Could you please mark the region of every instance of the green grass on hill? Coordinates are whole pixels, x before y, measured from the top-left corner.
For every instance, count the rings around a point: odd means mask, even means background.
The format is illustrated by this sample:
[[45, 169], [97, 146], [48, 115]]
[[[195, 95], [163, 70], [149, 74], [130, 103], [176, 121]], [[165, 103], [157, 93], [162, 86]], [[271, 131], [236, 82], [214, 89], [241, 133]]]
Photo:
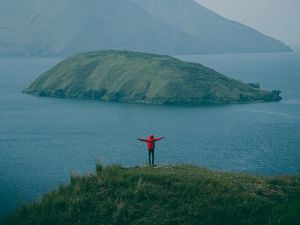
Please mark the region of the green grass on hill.
[[243, 103], [267, 101], [279, 101], [281, 98], [278, 91], [272, 92], [262, 90], [252, 85], [248, 85], [240, 81], [229, 78], [215, 71], [200, 64], [185, 62], [169, 56], [123, 51], [100, 51], [79, 54], [64, 60], [37, 78], [24, 92], [41, 96], [47, 96], [63, 98], [73, 98], [96, 99], [101, 100], [153, 104], [169, 104], [192, 105], [226, 103]]
[[224, 224], [233, 225], [254, 225], [265, 224], [274, 225], [279, 224], [298, 225], [300, 220], [300, 176], [265, 177], [213, 171], [188, 165], [182, 165], [166, 167], [147, 167], [125, 168], [118, 166], [103, 167], [97, 164], [96, 174], [91, 174], [87, 176], [72, 175], [70, 183], [46, 195], [36, 202], [20, 207], [11, 215], [2, 222], [6, 225], [37, 224], [61, 225], [76, 224], [94, 225], [99, 224], [107, 225], [112, 224], [147, 224], [151, 225], [164, 224], [176, 224], [185, 225], [191, 224], [220, 225]]

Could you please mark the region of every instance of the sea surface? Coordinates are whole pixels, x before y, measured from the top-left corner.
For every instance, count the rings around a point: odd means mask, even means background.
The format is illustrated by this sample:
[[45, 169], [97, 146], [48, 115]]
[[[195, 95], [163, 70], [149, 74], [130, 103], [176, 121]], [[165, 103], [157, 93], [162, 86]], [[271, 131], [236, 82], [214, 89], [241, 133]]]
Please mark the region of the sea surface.
[[167, 136], [164, 140], [157, 143], [156, 156], [156, 164], [192, 163], [212, 169], [268, 175], [289, 174], [300, 174], [300, 53], [241, 54], [200, 55], [176, 56], [187, 61], [199, 62], [233, 78], [247, 82], [260, 82], [262, 89], [281, 89], [283, 100], [279, 102], [192, 107], [162, 106], [105, 102], [91, 100], [59, 99], [27, 95], [21, 93], [36, 77], [61, 60], [61, 58], [0, 58], [0, 218], [13, 210], [18, 205], [39, 198], [42, 194], [67, 182], [71, 173], [87, 174], [94, 171], [96, 161], [100, 161], [106, 165], [116, 163], [127, 167], [145, 164], [147, 157], [146, 144], [135, 140], [139, 137], [145, 137], [152, 133], [156, 136]]

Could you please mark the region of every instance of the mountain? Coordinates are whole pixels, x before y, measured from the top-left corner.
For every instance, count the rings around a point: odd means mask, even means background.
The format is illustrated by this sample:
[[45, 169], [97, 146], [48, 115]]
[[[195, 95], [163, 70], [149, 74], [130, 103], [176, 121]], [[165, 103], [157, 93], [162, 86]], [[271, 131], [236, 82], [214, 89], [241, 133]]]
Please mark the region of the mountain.
[[[266, 36], [248, 27], [226, 19], [201, 6], [192, 0], [140, 0], [91, 0], [87, 1], [81, 0], [44, 0], [39, 2], [35, 0], [28, 0], [25, 4], [17, 3], [28, 15], [24, 17], [24, 13], [19, 13], [23, 16], [9, 17], [9, 13], [0, 13], [0, 19], [9, 25], [5, 26], [4, 22], [0, 23], [0, 55], [68, 55], [85, 51], [108, 49], [130, 50], [166, 54], [187, 54], [229, 52], [251, 52], [290, 51], [289, 47], [274, 39]], [[7, 9], [11, 10], [11, 5]]]
[[36, 79], [24, 92], [41, 96], [96, 99], [110, 101], [130, 102], [152, 104], [191, 104], [195, 105], [204, 104], [231, 103], [241, 103], [261, 101], [276, 101], [280, 100], [279, 91], [273, 91], [271, 92], [260, 90], [257, 85], [248, 85], [236, 80], [227, 77], [215, 71], [200, 64], [185, 62], [169, 56], [123, 51], [110, 51], [91, 52], [79, 54], [62, 61]]
[[265, 51], [269, 52], [276, 51], [289, 51], [290, 49], [277, 40], [258, 32], [254, 29], [237, 22], [229, 20], [202, 6], [197, 2], [190, 0], [131, 0], [147, 11], [149, 13], [156, 18], [175, 29], [177, 29], [195, 37], [200, 38], [209, 51], [216, 52], [258, 52]]
[[38, 200], [30, 204], [21, 206], [12, 214], [3, 220], [1, 224], [6, 225], [33, 225], [38, 224], [49, 225], [56, 224], [71, 225], [75, 224], [80, 225], [96, 224], [105, 225], [109, 224], [114, 225], [124, 224], [129, 225], [141, 224], [146, 225], [164, 225], [168, 224], [177, 225], [187, 224], [192, 225], [204, 224], [209, 225], [219, 224], [226, 225], [255, 225], [259, 224], [286, 225], [298, 225], [300, 220], [300, 191], [300, 176], [289, 176], [267, 177], [214, 171], [190, 165], [124, 168], [120, 166], [101, 167], [98, 163], [96, 173], [84, 176], [72, 175], [69, 183], [45, 195]]

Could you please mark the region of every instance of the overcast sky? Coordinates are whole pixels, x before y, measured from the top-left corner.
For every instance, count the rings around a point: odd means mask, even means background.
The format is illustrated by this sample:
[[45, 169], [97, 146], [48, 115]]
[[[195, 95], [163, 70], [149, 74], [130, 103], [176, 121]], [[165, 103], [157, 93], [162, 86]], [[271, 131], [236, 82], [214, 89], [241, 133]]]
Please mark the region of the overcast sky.
[[237, 21], [254, 28], [259, 31], [276, 38], [286, 43], [291, 46], [300, 47], [300, 0], [195, 0], [202, 5], [208, 8], [229, 19]]

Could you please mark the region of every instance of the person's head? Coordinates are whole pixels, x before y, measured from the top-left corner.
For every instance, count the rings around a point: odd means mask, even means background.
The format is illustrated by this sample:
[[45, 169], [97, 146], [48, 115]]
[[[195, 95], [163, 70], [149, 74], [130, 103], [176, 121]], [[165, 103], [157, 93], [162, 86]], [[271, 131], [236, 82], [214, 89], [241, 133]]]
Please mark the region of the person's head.
[[150, 139], [154, 139], [154, 135], [152, 134], [150, 134], [149, 137]]

